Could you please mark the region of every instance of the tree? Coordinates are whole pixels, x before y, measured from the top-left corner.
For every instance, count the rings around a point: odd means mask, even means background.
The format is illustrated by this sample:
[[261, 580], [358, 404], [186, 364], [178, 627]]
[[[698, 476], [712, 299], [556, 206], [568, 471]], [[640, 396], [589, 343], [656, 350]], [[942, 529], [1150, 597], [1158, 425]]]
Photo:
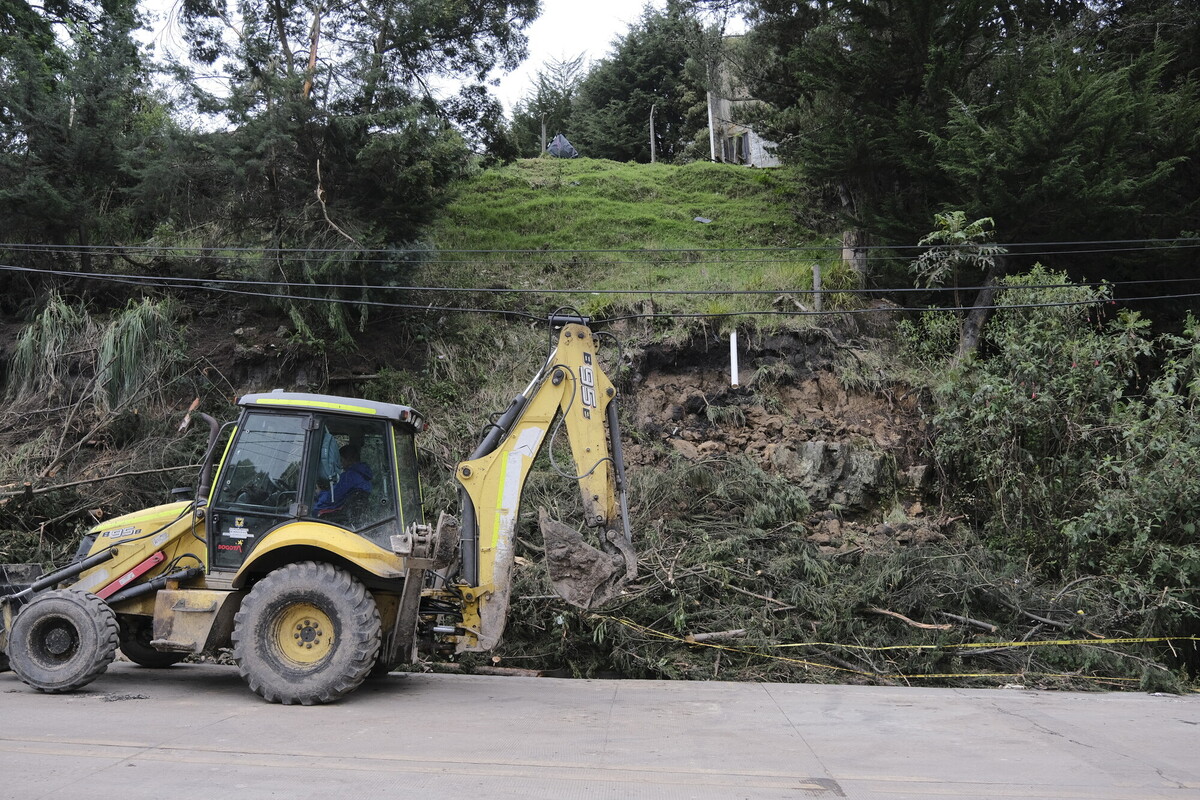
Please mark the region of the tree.
[[700, 37], [700, 24], [681, 2], [670, 0], [664, 13], [647, 7], [640, 21], [615, 43], [611, 56], [599, 62], [580, 84], [570, 126], [575, 144], [583, 155], [622, 161], [650, 161], [650, 114], [654, 108], [655, 148], [659, 159], [667, 161], [680, 159], [698, 131], [706, 125], [705, 88], [685, 69], [690, 55], [689, 43]]
[[[219, 0], [184, 0], [180, 15], [194, 61], [216, 67], [228, 78], [228, 95], [205, 94], [197, 82], [195, 92], [200, 111], [223, 114], [232, 128], [217, 159], [227, 172], [224, 183], [237, 188], [227, 222], [231, 227], [266, 232], [275, 245], [307, 243], [332, 231], [357, 242], [372, 237], [386, 241], [411, 239], [468, 160], [467, 137], [484, 150], [499, 138], [500, 107], [482, 84], [492, 68], [512, 68], [525, 53], [524, 29], [538, 13], [537, 0], [484, 0], [466, 5], [448, 0], [368, 0], [353, 4], [283, 0], [242, 0], [234, 8]], [[431, 87], [435, 79], [463, 80], [458, 96], [438, 103]]]
[[957, 2], [949, 11], [941, 0], [899, 0], [883, 3], [852, 0], [795, 3], [765, 0], [754, 3], [751, 64], [759, 67], [749, 75], [753, 94], [774, 107], [758, 121], [765, 137], [780, 143], [780, 155], [802, 165], [815, 178], [833, 183], [851, 222], [885, 236], [905, 236], [922, 229], [932, 214], [929, 195], [937, 172], [926, 133], [944, 120], [952, 96], [962, 96], [984, 70], [1020, 11], [1015, 3]]
[[1174, 171], [1188, 157], [1176, 137], [1178, 95], [1160, 90], [1157, 77], [1167, 60], [1163, 51], [1151, 51], [1115, 69], [1079, 50], [1079, 41], [1040, 40], [999, 61], [993, 73], [1005, 94], [976, 103], [956, 102], [939, 132], [930, 134], [939, 167], [947, 179], [944, 199], [978, 215], [989, 208], [998, 225], [1020, 241], [1049, 240], [1068, 230], [1078, 240], [1178, 234], [1178, 213], [1196, 202], [1173, 192]]
[[514, 108], [512, 129], [520, 156], [529, 157], [538, 155], [544, 151], [550, 137], [557, 133], [572, 134], [569, 127], [575, 96], [584, 74], [585, 56], [582, 54], [572, 59], [547, 61], [545, 67], [537, 73], [533, 87]]
[[930, 247], [921, 253], [912, 265], [918, 284], [928, 287], [941, 286], [950, 278], [955, 292], [955, 304], [959, 306], [958, 297], [959, 276], [962, 269], [967, 268], [984, 274], [995, 266], [995, 257], [1004, 253], [1004, 249], [988, 242], [994, 234], [992, 218], [984, 218], [968, 223], [964, 211], [953, 211], [935, 215], [936, 230], [921, 239], [918, 244]]
[[933, 214], [948, 208], [963, 209], [970, 218], [993, 217], [1010, 241], [1104, 238], [1124, 229], [1134, 235], [1175, 235], [1195, 220], [1195, 197], [1186, 190], [1189, 165], [1200, 155], [1192, 117], [1197, 89], [1194, 73], [1171, 66], [1190, 49], [1179, 41], [1132, 55], [1137, 39], [1112, 28], [1116, 20], [1170, 5], [1174, 21], [1200, 16], [1173, 3], [1088, 3], [1077, 0], [944, 3], [934, 0], [793, 2], [758, 0], [752, 2], [753, 92], [773, 106], [759, 120], [764, 135], [780, 143], [781, 155], [833, 189], [849, 227], [862, 228], [882, 241], [907, 242], [917, 238]]
[[127, 238], [132, 234], [125, 192], [136, 183], [129, 173], [133, 149], [157, 131], [165, 117], [149, 91], [148, 71], [131, 35], [137, 24], [134, 0], [118, 0], [104, 5], [55, 3], [39, 9], [22, 2], [7, 3], [1, 13], [6, 24], [0, 36], [0, 212], [9, 239], [86, 246], [93, 242]]

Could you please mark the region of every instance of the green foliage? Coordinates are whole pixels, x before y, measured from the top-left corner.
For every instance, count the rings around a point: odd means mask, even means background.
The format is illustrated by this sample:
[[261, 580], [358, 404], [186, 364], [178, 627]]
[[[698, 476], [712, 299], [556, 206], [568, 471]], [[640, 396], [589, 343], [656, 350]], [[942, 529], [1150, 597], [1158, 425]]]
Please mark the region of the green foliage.
[[170, 301], [135, 300], [105, 323], [97, 322], [82, 304], [71, 304], [55, 292], [47, 299], [44, 309], [21, 333], [9, 366], [6, 398], [16, 404], [34, 403], [77, 402], [81, 397], [106, 414], [138, 400], [159, 395], [174, 375], [183, 353], [179, 330], [175, 322], [176, 309]]
[[1200, 324], [1190, 315], [1182, 334], [1161, 336], [1157, 348], [1164, 362], [1161, 372], [1147, 384], [1141, 396], [1114, 405], [1109, 420], [1115, 431], [1109, 446], [1093, 466], [1089, 478], [1094, 484], [1093, 505], [1070, 520], [1064, 529], [1074, 562], [1083, 570], [1139, 575], [1153, 585], [1183, 589], [1200, 582], [1200, 538], [1197, 533], [1200, 492], [1194, 479], [1200, 460], [1200, 426], [1196, 421], [1196, 404], [1200, 391]]
[[[1126, 64], [1108, 64], [1074, 40], [1037, 39], [1021, 51], [1009, 53], [994, 65], [994, 79], [1006, 88], [1002, 98], [965, 96], [949, 107], [945, 126], [932, 136], [939, 164], [949, 181], [940, 198], [973, 214], [995, 216], [1002, 231], [1020, 241], [1053, 240], [1068, 232], [1073, 239], [1176, 235], [1197, 206], [1180, 184], [1189, 176], [1180, 168], [1196, 155], [1196, 142], [1177, 137], [1179, 102], [1194, 103], [1196, 84], [1165, 88], [1160, 80], [1171, 56], [1163, 49], [1153, 49]], [[1200, 112], [1192, 108], [1191, 124], [1200, 123]]]
[[897, 324], [897, 337], [907, 363], [931, 373], [939, 373], [955, 352], [960, 338], [960, 319], [955, 314], [943, 311], [922, 312], [915, 318], [902, 319]]
[[[799, 520], [809, 511], [806, 497], [786, 481], [765, 473], [744, 456], [691, 463], [677, 458], [659, 469], [642, 469], [630, 475], [632, 522], [645, 573], [648, 566], [655, 574], [653, 582], [613, 613], [677, 634], [720, 627], [760, 626], [767, 617], [754, 605], [729, 601], [739, 595], [725, 586], [757, 584], [756, 570], [770, 571], [770, 582], [799, 587], [825, 583], [827, 567], [795, 531]], [[632, 630], [570, 609], [559, 602], [531, 604], [522, 601], [521, 595], [545, 596], [550, 588], [540, 563], [517, 567], [514, 610], [500, 655], [522, 657], [531, 666], [547, 666], [583, 676], [615, 671], [628, 676], [693, 678], [711, 675], [710, 655], [693, 656], [661, 640], [653, 643]], [[526, 555], [536, 557], [535, 549], [525, 544]]]
[[[1129, 679], [1176, 690], [1180, 679], [1155, 661], [1168, 660], [1148, 646], [1118, 650], [1082, 647], [990, 648], [979, 650], [904, 649], [1034, 637], [1040, 628], [1022, 612], [1028, 608], [1056, 621], [1053, 636], [1083, 638], [1090, 629], [1128, 636], [1145, 635], [1187, 606], [1180, 595], [1157, 595], [1139, 580], [1082, 579], [1064, 585], [1046, 581], [1021, 555], [983, 548], [968, 532], [937, 546], [851, 548], [830, 556], [819, 553], [800, 523], [809, 513], [803, 493], [741, 457], [693, 462], [675, 459], [631, 473], [631, 503], [641, 576], [617, 606], [597, 613], [580, 612], [553, 598], [534, 533], [519, 534], [521, 553], [515, 575], [513, 611], [499, 655], [507, 663], [575, 676], [620, 675], [628, 677], [846, 682], [885, 681], [894, 674], [999, 673], [998, 679], [942, 679], [954, 685], [1013, 683], [1015, 672], [1035, 686], [1086, 686], [1088, 677]], [[942, 623], [955, 614], [997, 625], [987, 636], [957, 626], [951, 630], [920, 630], [871, 610], [883, 607], [917, 620]], [[683, 642], [686, 635], [743, 630], [719, 651]]]
[[[752, 23], [745, 60], [739, 68], [755, 97], [769, 103], [755, 124], [787, 162], [802, 165], [811, 179], [830, 188], [831, 204], [849, 224], [886, 241], [912, 242], [935, 211], [961, 208], [969, 219], [993, 217], [1010, 242], [1175, 236], [1196, 217], [1196, 195], [1200, 80], [1194, 36], [1200, 17], [1193, 3], [1062, 2], [946, 3], [939, 0], [881, 3], [852, 0], [812, 3], [755, 0], [748, 4]], [[1093, 257], [1088, 269], [1119, 269], [1118, 258], [1099, 264]], [[1161, 39], [1148, 31], [1169, 29]]]
[[133, 150], [159, 130], [163, 118], [149, 88], [149, 74], [131, 34], [136, 27], [135, 3], [125, 0], [95, 6], [88, 2], [47, 10], [16, 0], [1, 13], [13, 22], [0, 27], [0, 215], [5, 219], [5, 241], [43, 241], [84, 245], [131, 235], [132, 215], [123, 195], [134, 183], [129, 174]]
[[686, 69], [693, 44], [702, 37], [699, 22], [686, 13], [681, 2], [670, 1], [662, 13], [648, 6], [639, 22], [614, 44], [612, 55], [596, 64], [578, 86], [574, 107], [565, 133], [585, 157], [646, 163], [650, 161], [650, 119], [653, 106], [656, 160], [668, 162], [683, 160], [698, 131], [707, 126], [705, 87]]
[[979, 274], [985, 274], [994, 265], [995, 257], [1004, 253], [1005, 249], [987, 242], [992, 238], [994, 221], [989, 217], [967, 223], [965, 213], [960, 210], [935, 214], [936, 230], [921, 239], [918, 244], [930, 247], [923, 251], [913, 263], [912, 268], [916, 274], [918, 286], [923, 285], [927, 287], [942, 286], [948, 277], [952, 278], [954, 289], [958, 289], [960, 269], [971, 269]]
[[[1026, 275], [1006, 279], [997, 312], [987, 327], [984, 355], [947, 374], [937, 391], [937, 455], [943, 472], [956, 476], [961, 501], [992, 542], [1057, 574], [1102, 573], [1117, 578], [1115, 593], [1123, 603], [1142, 605], [1138, 595], [1161, 593], [1155, 619], [1168, 629], [1197, 616], [1196, 608], [1184, 599], [1200, 579], [1200, 552], [1195, 535], [1195, 509], [1200, 500], [1193, 477], [1200, 458], [1200, 432], [1193, 409], [1196, 398], [1200, 327], [1191, 319], [1182, 334], [1150, 339], [1148, 322], [1125, 310], [1106, 320], [1100, 315], [1107, 289], [1068, 285], [1064, 276], [1038, 267]], [[1160, 373], [1150, 379], [1141, 376], [1138, 365], [1151, 355], [1164, 359]]]
[[133, 301], [105, 327], [100, 338], [97, 363], [100, 403], [108, 409], [118, 408], [135, 397], [156, 394], [169, 379], [182, 358], [183, 345], [175, 318], [178, 312], [172, 301], [157, 302], [144, 297], [140, 302]]

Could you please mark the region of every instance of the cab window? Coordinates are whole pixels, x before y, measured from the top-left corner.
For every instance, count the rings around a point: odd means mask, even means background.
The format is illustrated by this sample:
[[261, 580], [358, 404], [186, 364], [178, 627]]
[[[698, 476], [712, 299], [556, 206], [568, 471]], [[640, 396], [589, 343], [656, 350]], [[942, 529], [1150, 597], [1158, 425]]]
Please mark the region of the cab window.
[[401, 504], [402, 523], [405, 528], [414, 523], [424, 523], [421, 486], [419, 476], [415, 438], [411, 432], [405, 432], [398, 429], [395, 432], [395, 448], [397, 456], [399, 487], [399, 493]]
[[249, 414], [240, 431], [233, 450], [227, 457], [220, 476], [220, 485], [216, 500], [218, 507], [249, 509], [285, 513], [296, 500], [305, 440], [304, 417], [281, 414]]
[[361, 533], [384, 546], [390, 546], [390, 537], [395, 531], [396, 504], [395, 475], [389, 442], [389, 426], [386, 421], [317, 414], [317, 445], [314, 449], [309, 493], [311, 517]]

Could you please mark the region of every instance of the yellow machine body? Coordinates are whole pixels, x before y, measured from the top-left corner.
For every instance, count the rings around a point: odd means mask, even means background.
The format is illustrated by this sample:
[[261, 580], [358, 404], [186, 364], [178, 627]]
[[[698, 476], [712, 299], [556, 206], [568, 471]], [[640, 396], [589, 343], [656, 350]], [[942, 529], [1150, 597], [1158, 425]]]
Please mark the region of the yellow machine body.
[[147, 666], [165, 666], [182, 657], [230, 648], [250, 687], [267, 699], [287, 703], [329, 702], [357, 686], [370, 670], [380, 671], [416, 657], [419, 647], [460, 652], [492, 649], [502, 636], [509, 606], [517, 527], [525, 484], [539, 451], [565, 429], [574, 464], [554, 469], [578, 482], [585, 519], [602, 549], [587, 544], [579, 532], [541, 514], [551, 581], [566, 600], [587, 608], [613, 598], [635, 573], [612, 384], [598, 364], [595, 336], [582, 317], [550, 318], [561, 329], [550, 357], [455, 473], [462, 488], [462, 522], [444, 514], [436, 526], [425, 525], [414, 438], [425, 422], [409, 407], [336, 396], [278, 392], [244, 396], [241, 416], [222, 449], [217, 423], [210, 418], [210, 451], [195, 500], [170, 503], [107, 520], [89, 531], [75, 563], [20, 592], [0, 597], [0, 643], [22, 680], [44, 691], [70, 691], [93, 679], [110, 661], [117, 638], [132, 659]]

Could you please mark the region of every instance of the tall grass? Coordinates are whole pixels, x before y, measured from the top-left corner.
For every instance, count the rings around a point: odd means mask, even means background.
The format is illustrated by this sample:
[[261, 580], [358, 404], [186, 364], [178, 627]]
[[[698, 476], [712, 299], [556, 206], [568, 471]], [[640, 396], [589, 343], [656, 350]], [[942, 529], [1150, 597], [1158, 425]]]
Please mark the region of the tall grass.
[[154, 394], [157, 387], [169, 379], [181, 356], [181, 343], [178, 329], [174, 321], [176, 310], [174, 302], [144, 299], [133, 301], [106, 326], [100, 339], [98, 365], [99, 402], [111, 410], [135, 395], [148, 391]]
[[91, 350], [96, 338], [96, 325], [82, 305], [71, 304], [55, 291], [49, 296], [43, 309], [19, 337], [10, 363], [6, 399], [14, 401], [36, 395], [50, 401], [61, 397], [77, 368], [79, 357]]

